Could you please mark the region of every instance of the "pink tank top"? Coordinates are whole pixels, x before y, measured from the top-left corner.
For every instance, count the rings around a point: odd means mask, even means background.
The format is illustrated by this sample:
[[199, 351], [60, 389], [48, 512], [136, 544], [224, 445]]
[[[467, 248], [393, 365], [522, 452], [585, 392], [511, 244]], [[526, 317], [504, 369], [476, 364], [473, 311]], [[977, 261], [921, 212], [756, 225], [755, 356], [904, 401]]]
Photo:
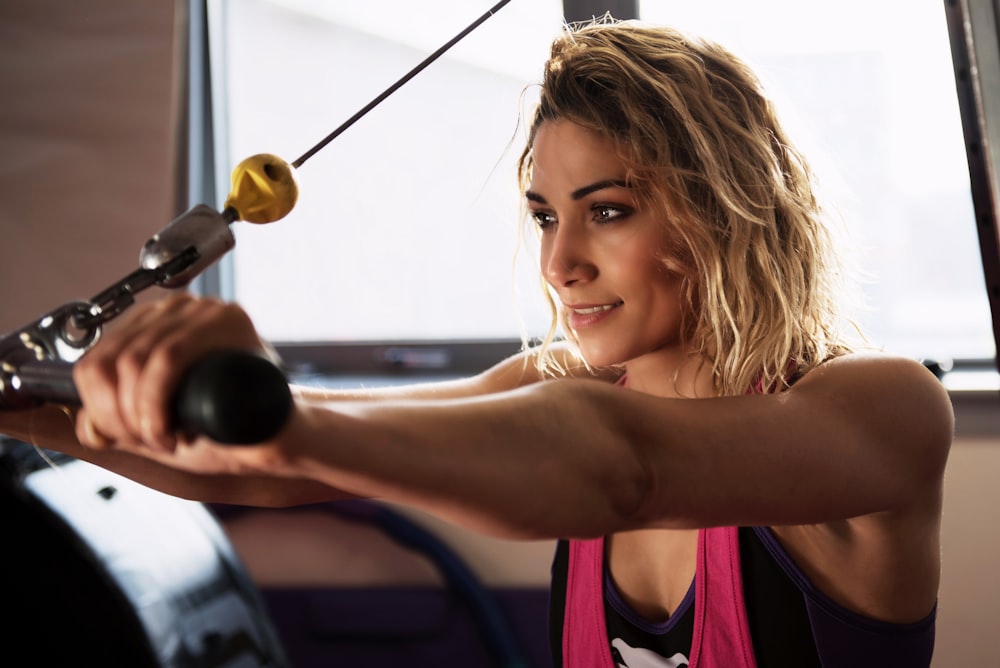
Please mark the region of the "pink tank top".
[[[689, 668], [756, 668], [744, 602], [737, 527], [703, 529], [699, 532], [695, 590], [695, 619]], [[603, 582], [604, 538], [583, 541], [570, 541], [565, 613], [562, 643], [564, 664], [569, 668], [615, 668], [605, 623]]]

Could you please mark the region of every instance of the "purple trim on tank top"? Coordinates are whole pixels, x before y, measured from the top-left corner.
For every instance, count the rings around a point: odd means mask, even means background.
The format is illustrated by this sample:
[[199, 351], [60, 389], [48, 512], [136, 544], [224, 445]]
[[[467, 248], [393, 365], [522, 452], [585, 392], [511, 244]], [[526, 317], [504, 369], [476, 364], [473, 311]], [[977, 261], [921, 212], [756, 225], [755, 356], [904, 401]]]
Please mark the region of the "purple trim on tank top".
[[934, 648], [937, 605], [922, 619], [914, 623], [898, 624], [881, 621], [860, 615], [845, 608], [818, 590], [792, 560], [769, 527], [754, 527], [754, 531], [774, 559], [803, 594], [819, 657], [824, 666], [859, 668], [883, 668], [890, 665], [911, 668], [925, 668], [930, 666]]
[[695, 581], [693, 580], [684, 598], [667, 620], [660, 622], [653, 622], [643, 617], [630, 606], [621, 595], [605, 563], [604, 572], [604, 588], [606, 600], [616, 612], [620, 615], [631, 625], [646, 633], [654, 635], [665, 635], [671, 631], [694, 603], [695, 591]]
[[808, 605], [820, 607], [825, 613], [845, 622], [874, 632], [904, 634], [919, 631], [935, 620], [936, 607], [924, 618], [912, 623], [894, 623], [873, 619], [851, 611], [834, 601], [814, 586], [807, 576], [801, 571], [781, 545], [774, 533], [769, 527], [754, 527], [753, 529], [771, 555], [806, 598]]

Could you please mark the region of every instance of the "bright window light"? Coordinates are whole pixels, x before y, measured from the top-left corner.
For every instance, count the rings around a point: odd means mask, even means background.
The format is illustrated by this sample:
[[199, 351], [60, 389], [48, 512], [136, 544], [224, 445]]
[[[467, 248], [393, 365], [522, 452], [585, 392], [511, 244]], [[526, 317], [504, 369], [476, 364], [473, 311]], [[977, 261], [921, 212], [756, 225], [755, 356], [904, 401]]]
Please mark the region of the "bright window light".
[[868, 306], [858, 321], [872, 342], [908, 356], [947, 359], [993, 358], [995, 347], [971, 196], [969, 176], [943, 3], [902, 0], [843, 0], [833, 3], [806, 3], [787, 0], [679, 2], [674, 0], [652, 0], [640, 3], [640, 14], [647, 21], [670, 24], [717, 41], [747, 59], [763, 78], [791, 130], [824, 181], [860, 255], [865, 273]]
[[[536, 257], [521, 247], [514, 163], [522, 145], [521, 125], [551, 39], [561, 27], [562, 3], [555, 0], [514, 0], [299, 169], [301, 196], [288, 218], [268, 226], [239, 225], [234, 260], [235, 297], [250, 311], [263, 335], [275, 341], [496, 340], [543, 333], [548, 321], [537, 280]], [[942, 2], [847, 0], [835, 3], [653, 0], [639, 4], [644, 21], [674, 25], [713, 38], [746, 58], [762, 75], [791, 131], [825, 181], [865, 263], [869, 306], [859, 321], [873, 343], [912, 357], [993, 358], [994, 346], [970, 193], [968, 172]], [[224, 36], [226, 176], [234, 163], [257, 152], [274, 153], [292, 162], [492, 5], [496, 0], [370, 0], [361, 4], [313, 0], [242, 0], [223, 2]]]
[[[542, 334], [548, 319], [537, 278], [536, 261], [519, 247], [519, 202], [514, 169], [523, 139], [518, 125], [533, 83], [538, 81], [551, 38], [561, 26], [561, 2], [511, 2], [298, 169], [301, 195], [290, 216], [269, 226], [239, 226], [234, 261], [235, 297], [248, 309], [264, 336], [276, 341], [447, 340], [517, 339], [523, 326], [533, 335]], [[363, 3], [333, 3], [320, 0], [241, 0], [224, 4], [228, 114], [228, 171], [234, 163], [254, 153], [274, 153], [292, 162], [493, 5], [496, 1], [422, 2], [375, 0]]]

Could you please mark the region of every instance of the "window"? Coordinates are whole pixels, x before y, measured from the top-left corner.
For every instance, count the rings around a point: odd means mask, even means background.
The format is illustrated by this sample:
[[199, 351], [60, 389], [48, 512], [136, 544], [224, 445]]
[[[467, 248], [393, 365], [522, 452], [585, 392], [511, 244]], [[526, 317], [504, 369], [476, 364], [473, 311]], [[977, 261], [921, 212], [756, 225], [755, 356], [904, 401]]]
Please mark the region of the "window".
[[762, 76], [797, 139], [828, 186], [858, 249], [870, 283], [866, 287], [868, 306], [859, 319], [871, 341], [898, 353], [918, 358], [957, 359], [993, 359], [995, 347], [970, 190], [969, 174], [943, 3], [896, 0], [803, 3], [790, 0], [686, 2], [654, 0], [639, 3], [643, 19], [669, 23], [716, 40], [746, 58]]
[[[269, 226], [238, 226], [234, 265], [236, 298], [248, 308], [264, 335], [276, 341], [407, 341], [520, 339], [522, 321], [535, 332], [549, 322], [531, 260], [518, 250], [519, 203], [514, 168], [521, 144], [518, 121], [529, 84], [538, 79], [551, 35], [561, 26], [561, 3], [549, 1], [507, 5], [299, 168], [300, 199], [290, 216]], [[489, 8], [495, 1], [414, 3], [382, 0], [365, 3], [331, 3], [320, 0], [242, 0], [224, 4], [228, 152], [223, 172], [248, 155], [265, 152], [293, 161]], [[511, 271], [516, 257], [521, 271], [516, 282]]]
[[[300, 200], [290, 216], [269, 226], [238, 225], [233, 265], [234, 296], [250, 311], [264, 336], [279, 342], [420, 342], [518, 340], [523, 326], [532, 337], [544, 333], [548, 322], [531, 249], [521, 248], [514, 164], [523, 141], [519, 119], [528, 106], [551, 38], [562, 24], [560, 1], [512, 2], [300, 167]], [[979, 252], [944, 12], [941, 3], [851, 0], [820, 5], [783, 0], [648, 1], [638, 5], [643, 20], [678, 26], [715, 39], [748, 59], [768, 85], [788, 126], [832, 192], [872, 278], [867, 293], [870, 307], [859, 320], [872, 342], [917, 358], [993, 359], [995, 348]], [[220, 0], [226, 122], [220, 173], [225, 180], [235, 162], [258, 152], [274, 153], [291, 162], [495, 3], [491, 0], [337, 3], [314, 0]]]

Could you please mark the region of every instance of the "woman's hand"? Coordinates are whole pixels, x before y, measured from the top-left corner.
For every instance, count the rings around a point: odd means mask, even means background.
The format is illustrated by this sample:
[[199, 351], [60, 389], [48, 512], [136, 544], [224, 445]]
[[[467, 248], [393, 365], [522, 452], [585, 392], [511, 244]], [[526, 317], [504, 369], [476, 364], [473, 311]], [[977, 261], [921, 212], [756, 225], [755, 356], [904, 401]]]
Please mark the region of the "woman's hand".
[[265, 348], [247, 314], [238, 306], [213, 299], [197, 298], [184, 294], [169, 297], [155, 303], [137, 306], [106, 332], [102, 339], [75, 364], [73, 376], [84, 407], [77, 414], [76, 433], [82, 445], [92, 448], [104, 448], [112, 445], [139, 445], [163, 452], [172, 452], [183, 437], [176, 432], [173, 422], [173, 400], [182, 376], [194, 363], [210, 352], [226, 349], [262, 352]]

